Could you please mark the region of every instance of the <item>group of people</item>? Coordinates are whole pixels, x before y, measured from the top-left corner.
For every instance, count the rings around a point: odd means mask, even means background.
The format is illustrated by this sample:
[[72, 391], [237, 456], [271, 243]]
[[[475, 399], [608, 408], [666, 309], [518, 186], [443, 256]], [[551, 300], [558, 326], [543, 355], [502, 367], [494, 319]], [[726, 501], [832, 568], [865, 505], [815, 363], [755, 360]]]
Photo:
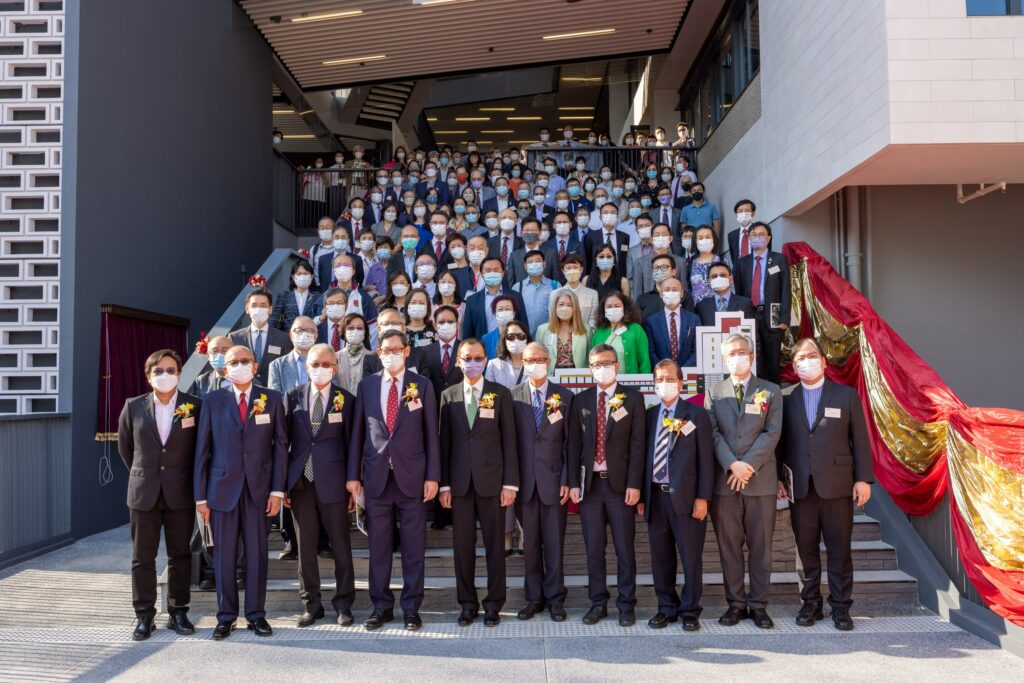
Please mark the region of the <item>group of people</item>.
[[[460, 624], [497, 625], [506, 599], [505, 562], [512, 528], [518, 528], [526, 570], [524, 620], [546, 609], [555, 622], [566, 619], [562, 553], [569, 505], [578, 506], [587, 557], [590, 608], [582, 620], [594, 625], [609, 613], [604, 550], [609, 528], [617, 556], [618, 622], [628, 627], [636, 621], [635, 516], [647, 520], [658, 612], [647, 622], [655, 629], [680, 620], [685, 631], [700, 629], [703, 539], [709, 515], [716, 530], [729, 606], [719, 621], [730, 626], [747, 617], [762, 629], [773, 626], [766, 610], [776, 498], [789, 497], [802, 570], [800, 625], [822, 619], [820, 540], [827, 546], [829, 599], [836, 628], [850, 629], [852, 502], [861, 505], [870, 497], [871, 459], [864, 417], [855, 391], [825, 379], [826, 359], [812, 339], [800, 340], [792, 358], [800, 383], [780, 389], [781, 335], [789, 319], [789, 276], [785, 256], [770, 249], [771, 227], [754, 219], [754, 201], [736, 202], [737, 227], [721, 240], [718, 214], [676, 148], [674, 166], [647, 168], [642, 179], [564, 165], [567, 156], [542, 155], [538, 169], [522, 165], [520, 149], [482, 157], [472, 144], [465, 155], [446, 148], [419, 159], [399, 151], [364, 197], [353, 197], [344, 216], [320, 220], [319, 240], [292, 269], [290, 289], [277, 295], [258, 287], [246, 295], [247, 326], [205, 342], [209, 368], [189, 387], [178, 388], [182, 360], [172, 350], [155, 351], [143, 368], [153, 391], [126, 402], [119, 428], [119, 450], [129, 470], [136, 639], [148, 638], [155, 620], [155, 556], [162, 528], [168, 545], [169, 628], [189, 634], [190, 537], [197, 512], [210, 542], [218, 611], [214, 639], [229, 637], [239, 614], [237, 572], [244, 568], [246, 624], [259, 635], [272, 634], [265, 612], [269, 523], [284, 509], [285, 556], [297, 556], [304, 627], [324, 617], [317, 557], [334, 557], [336, 589], [330, 603], [338, 623], [350, 626], [355, 596], [349, 518], [357, 503], [365, 512], [370, 557], [368, 630], [395, 619], [390, 580], [393, 549], [401, 549], [403, 589], [399, 598], [406, 629], [420, 629], [427, 524], [452, 525]], [[704, 407], [680, 399], [683, 368], [696, 364], [695, 327], [713, 322], [717, 311], [741, 311], [756, 321], [758, 378], [752, 376], [754, 341], [739, 334], [726, 337], [721, 350], [731, 376], [706, 392]], [[588, 369], [596, 386], [576, 394], [549, 379], [557, 368]], [[652, 373], [659, 403], [647, 409], [641, 394], [616, 380], [622, 373]], [[486, 595], [480, 601], [474, 583], [478, 524], [488, 565]], [[677, 556], [683, 563], [683, 593], [677, 588]], [[421, 169], [427, 180], [403, 187]]]

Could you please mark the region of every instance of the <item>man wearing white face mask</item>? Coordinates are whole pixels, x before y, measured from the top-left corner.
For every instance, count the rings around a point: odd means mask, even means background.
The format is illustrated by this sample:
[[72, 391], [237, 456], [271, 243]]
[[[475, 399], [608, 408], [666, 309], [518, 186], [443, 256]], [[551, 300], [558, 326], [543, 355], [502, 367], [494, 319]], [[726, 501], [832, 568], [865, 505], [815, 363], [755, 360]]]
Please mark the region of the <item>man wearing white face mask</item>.
[[295, 387], [305, 383], [309, 380], [306, 370], [306, 356], [309, 350], [316, 342], [317, 331], [313, 319], [299, 315], [293, 322], [290, 332], [293, 349], [290, 353], [270, 363], [268, 387], [283, 394]]
[[733, 283], [732, 270], [726, 263], [720, 262], [712, 265], [708, 270], [709, 284], [714, 293], [712, 297], [707, 297], [697, 304], [695, 312], [700, 316], [702, 326], [715, 325], [716, 312], [742, 312], [745, 318], [754, 319], [754, 310], [749, 298], [733, 293], [732, 288]]
[[500, 259], [503, 267], [507, 268], [510, 256], [515, 251], [523, 247], [523, 240], [515, 234], [518, 225], [516, 213], [511, 209], [506, 209], [499, 214], [499, 225], [500, 231], [498, 236], [487, 240], [488, 248], [488, 256]]
[[[766, 610], [772, 563], [772, 540], [776, 513], [777, 475], [775, 452], [781, 433], [783, 406], [778, 386], [752, 375], [753, 345], [748, 336], [730, 333], [721, 344], [722, 356], [730, 376], [705, 393], [705, 407], [711, 420], [718, 463], [711, 506], [711, 513], [722, 562], [725, 593], [729, 607], [719, 620], [721, 625], [734, 626], [742, 619], [751, 618], [757, 628], [770, 629], [774, 625]], [[749, 592], [744, 585], [744, 544], [748, 550]]]
[[576, 254], [585, 259], [585, 249], [582, 242], [578, 236], [579, 232], [573, 229], [572, 216], [566, 212], [556, 212], [553, 217], [553, 232], [551, 238], [542, 244], [542, 249], [553, 254], [557, 267], [553, 276], [548, 275], [560, 283], [565, 285], [565, 279], [561, 269], [562, 260], [569, 254]]
[[436, 341], [419, 349], [423, 365], [423, 374], [429, 377], [435, 390], [435, 394], [439, 396], [444, 389], [462, 380], [462, 374], [457, 363], [457, 352], [460, 341], [458, 337], [458, 311], [450, 306], [438, 306], [433, 312]]
[[324, 294], [324, 319], [318, 326], [318, 343], [329, 343], [336, 352], [341, 350], [344, 340], [344, 331], [342, 327], [342, 321], [347, 311], [347, 294], [338, 288], [330, 288]]
[[836, 630], [853, 630], [854, 624], [848, 612], [852, 603], [853, 575], [852, 550], [853, 509], [850, 501], [860, 508], [870, 499], [873, 474], [871, 447], [861, 400], [855, 390], [826, 379], [826, 360], [814, 339], [804, 337], [793, 346], [793, 366], [801, 382], [782, 390], [784, 404], [782, 434], [778, 447], [778, 497], [791, 499], [791, 521], [801, 562], [801, 598], [803, 605], [795, 620], [798, 625], [810, 626], [822, 618], [820, 542], [825, 542], [831, 615]]
[[[631, 291], [636, 295], [636, 302], [645, 318], [653, 312], [644, 300], [649, 299], [656, 309], [661, 309], [660, 294], [656, 292], [662, 282], [670, 277], [686, 276], [686, 263], [683, 258], [673, 253], [671, 246], [672, 240], [670, 227], [666, 224], [658, 223], [652, 227], [652, 253], [633, 262], [633, 271], [635, 282], [631, 282]], [[692, 310], [693, 304], [691, 297], [685, 293], [683, 304], [687, 310]], [[656, 260], [659, 265], [655, 267]]]
[[233, 344], [245, 346], [251, 349], [259, 368], [255, 380], [262, 386], [266, 386], [269, 366], [274, 360], [292, 351], [292, 344], [288, 334], [270, 326], [268, 322], [272, 308], [272, 295], [266, 289], [254, 289], [247, 294], [246, 299], [245, 310], [251, 321], [250, 325], [233, 331], [228, 335]]
[[683, 286], [679, 280], [672, 278], [666, 280], [661, 284], [660, 291], [664, 309], [645, 320], [644, 325], [649, 344], [649, 353], [652, 364], [663, 360], [671, 360], [682, 367], [696, 367], [696, 329], [701, 320], [693, 313], [682, 308]]
[[194, 628], [187, 616], [190, 599], [191, 558], [190, 543], [194, 521], [194, 502], [192, 484], [198, 419], [201, 405], [201, 399], [177, 390], [182, 360], [173, 350], [165, 349], [154, 352], [147, 358], [144, 368], [145, 376], [154, 391], [126, 400], [118, 422], [118, 453], [130, 472], [127, 494], [132, 540], [132, 584], [133, 604], [138, 621], [132, 637], [137, 641], [148, 639], [155, 628], [157, 586], [156, 559], [163, 530], [168, 555], [168, 627], [180, 635], [192, 635]]
[[[310, 256], [309, 260], [311, 264], [317, 264], [321, 256], [327, 253], [332, 253], [334, 249], [333, 242], [333, 232], [335, 225], [335, 221], [329, 216], [325, 216], [320, 219], [317, 228], [317, 234], [320, 241], [313, 245], [309, 250]], [[320, 284], [315, 271], [314, 274], [314, 283], [317, 287]]]
[[556, 194], [565, 190], [565, 178], [561, 176], [555, 158], [549, 156], [544, 158], [543, 163], [543, 170], [548, 176], [547, 183], [545, 204], [549, 207], [554, 207]]
[[435, 261], [430, 254], [421, 254], [416, 261], [416, 276], [412, 286], [415, 289], [422, 289], [426, 291], [431, 299], [436, 295], [436, 284], [435, 280], [437, 272], [437, 266]]
[[756, 214], [756, 205], [751, 199], [742, 199], [735, 204], [734, 209], [738, 228], [731, 230], [728, 234], [728, 240], [730, 259], [734, 266], [740, 258], [748, 255], [751, 251], [749, 239], [749, 231]]
[[335, 286], [333, 277], [334, 263], [336, 257], [345, 254], [352, 256], [352, 262], [354, 269], [353, 278], [356, 283], [363, 283], [365, 276], [362, 265], [362, 259], [357, 257], [353, 250], [352, 233], [352, 228], [341, 225], [337, 225], [334, 230], [332, 239], [334, 248], [332, 252], [325, 252], [319, 256], [319, 261], [315, 264], [319, 285], [322, 289]]

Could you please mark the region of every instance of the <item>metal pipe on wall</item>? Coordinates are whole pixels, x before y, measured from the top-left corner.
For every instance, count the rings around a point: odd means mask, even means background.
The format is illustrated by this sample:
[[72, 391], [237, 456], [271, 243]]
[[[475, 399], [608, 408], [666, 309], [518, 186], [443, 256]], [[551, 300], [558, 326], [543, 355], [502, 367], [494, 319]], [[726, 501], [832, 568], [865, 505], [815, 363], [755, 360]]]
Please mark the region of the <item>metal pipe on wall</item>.
[[845, 263], [846, 277], [850, 284], [859, 291], [862, 285], [861, 270], [862, 261], [861, 240], [861, 209], [860, 202], [861, 188], [857, 186], [845, 187], [845, 207], [846, 211], [845, 222]]

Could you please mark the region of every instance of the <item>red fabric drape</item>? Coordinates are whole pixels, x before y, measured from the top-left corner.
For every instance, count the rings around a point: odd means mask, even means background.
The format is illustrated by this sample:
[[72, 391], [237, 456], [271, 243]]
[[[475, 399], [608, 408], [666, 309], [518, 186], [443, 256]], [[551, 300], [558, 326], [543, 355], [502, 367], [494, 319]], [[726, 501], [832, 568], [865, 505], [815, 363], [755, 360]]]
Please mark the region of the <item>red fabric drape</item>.
[[126, 399], [144, 393], [150, 389], [143, 372], [145, 360], [152, 352], [166, 348], [174, 349], [183, 359], [187, 358], [186, 328], [179, 326], [104, 312], [101, 321], [97, 439], [107, 438], [117, 432], [117, 421]]

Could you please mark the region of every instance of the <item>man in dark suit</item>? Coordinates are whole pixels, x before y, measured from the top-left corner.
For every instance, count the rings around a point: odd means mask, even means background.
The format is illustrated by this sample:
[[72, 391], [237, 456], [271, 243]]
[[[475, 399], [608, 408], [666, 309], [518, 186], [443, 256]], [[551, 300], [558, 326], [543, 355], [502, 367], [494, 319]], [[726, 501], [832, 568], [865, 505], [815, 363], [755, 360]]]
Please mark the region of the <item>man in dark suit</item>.
[[[653, 256], [649, 262], [653, 278], [656, 273], [660, 280], [652, 290], [639, 294], [635, 292], [635, 302], [641, 313], [642, 318], [646, 319], [664, 309], [661, 293], [661, 284], [670, 279], [678, 279], [681, 283], [685, 283], [686, 272], [677, 270], [678, 263], [677, 258], [674, 254], [662, 254]], [[682, 308], [687, 311], [694, 312], [694, 304], [691, 296], [684, 286]]]
[[626, 627], [635, 624], [636, 563], [634, 545], [635, 531], [634, 516], [642, 485], [645, 445], [645, 408], [642, 394], [631, 388], [617, 386], [616, 378], [620, 364], [616, 351], [610, 345], [598, 344], [590, 351], [588, 359], [596, 386], [583, 391], [574, 398], [569, 418], [568, 455], [568, 477], [571, 499], [579, 505], [588, 566], [588, 591], [591, 605], [582, 622], [592, 626], [606, 616], [609, 593], [606, 583], [606, 546], [607, 528], [611, 529], [617, 560], [619, 625]]
[[[352, 241], [348, 229], [342, 226], [335, 228], [334, 240], [336, 245], [343, 245], [321, 255], [316, 266], [321, 289], [326, 291], [331, 288], [340, 286], [340, 283], [345, 282], [348, 289], [351, 285], [349, 283], [361, 284], [364, 280], [365, 274], [363, 267], [363, 261], [351, 247]], [[342, 274], [337, 271], [343, 264], [351, 267], [351, 273]], [[345, 264], [339, 263], [339, 256], [347, 255], [351, 260]]]
[[519, 620], [529, 620], [547, 605], [552, 621], [560, 622], [567, 618], [563, 604], [567, 593], [564, 581], [563, 552], [569, 494], [567, 462], [568, 417], [572, 411], [572, 392], [547, 380], [550, 356], [544, 345], [535, 342], [527, 345], [523, 352], [524, 372], [528, 379], [511, 389], [519, 451], [520, 489], [516, 500], [517, 517], [522, 520], [524, 550], [526, 603], [518, 613]]
[[500, 258], [487, 256], [481, 266], [484, 289], [469, 296], [466, 300], [462, 331], [462, 338], [481, 338], [488, 332], [496, 328], [497, 324], [490, 304], [497, 295], [504, 295], [511, 297], [516, 303], [515, 319], [524, 325], [528, 324], [525, 304], [520, 293], [502, 285], [505, 271]]
[[438, 196], [438, 204], [449, 204], [449, 191], [446, 183], [438, 181], [436, 163], [432, 161], [427, 161], [424, 167], [424, 175], [426, 179], [418, 183], [415, 188], [417, 197], [422, 199], [426, 197], [428, 191], [433, 190], [437, 192]]
[[553, 252], [559, 265], [559, 271], [555, 277], [561, 284], [565, 284], [565, 279], [561, 271], [561, 261], [567, 254], [576, 254], [584, 260], [584, 272], [587, 272], [586, 265], [586, 250], [576, 231], [573, 227], [571, 214], [564, 212], [557, 212], [553, 218], [553, 236], [541, 246]]
[[207, 356], [209, 369], [198, 375], [193, 383], [185, 391], [200, 398], [229, 384], [224, 373], [226, 352], [233, 344], [228, 336], [218, 336], [208, 340], [207, 345]]
[[679, 280], [672, 278], [662, 282], [660, 288], [663, 310], [653, 314], [643, 322], [649, 343], [650, 362], [655, 363], [665, 359], [673, 360], [683, 367], [696, 367], [696, 327], [701, 323], [697, 315], [682, 308], [683, 288]]
[[[731, 376], [705, 392], [705, 407], [711, 420], [718, 463], [711, 507], [712, 519], [721, 557], [726, 598], [729, 606], [719, 620], [721, 625], [734, 626], [742, 619], [751, 618], [755, 626], [768, 630], [774, 625], [766, 610], [772, 563], [772, 537], [774, 531], [777, 493], [775, 451], [782, 425], [782, 403], [778, 386], [753, 376], [750, 371], [753, 349], [749, 338], [740, 334], [731, 334], [721, 343], [722, 355]], [[748, 550], [749, 592], [744, 588], [744, 544]]]
[[525, 247], [522, 239], [515, 235], [517, 224], [515, 210], [507, 209], [499, 214], [499, 227], [500, 231], [498, 235], [487, 240], [489, 258], [497, 258], [501, 260], [503, 267], [507, 270], [512, 253]]
[[[696, 631], [700, 628], [703, 552], [706, 530], [708, 506], [713, 490], [715, 464], [713, 435], [710, 421], [705, 410], [679, 397], [683, 384], [680, 366], [672, 360], [662, 360], [654, 368], [655, 390], [661, 401], [647, 410], [647, 445], [640, 512], [647, 521], [654, 585], [658, 601], [658, 613], [648, 621], [650, 627], [660, 629], [681, 618], [683, 631]], [[684, 581], [682, 596], [677, 591], [677, 552], [683, 563]]]
[[[405, 322], [405, 316], [395, 308], [386, 308], [378, 313], [376, 325], [376, 339], [380, 340], [387, 331], [394, 330], [406, 335], [407, 329]], [[410, 353], [406, 356], [404, 367], [408, 370], [420, 374], [425, 374], [423, 367], [422, 352], [425, 347], [410, 348]], [[379, 373], [384, 367], [378, 354], [373, 353], [364, 355], [363, 366], [363, 376], [366, 377], [372, 374]]]
[[526, 265], [526, 256], [532, 251], [541, 251], [543, 268], [542, 276], [551, 280], [557, 280], [561, 275], [561, 267], [556, 253], [540, 242], [540, 234], [543, 227], [538, 221], [528, 218], [523, 221], [522, 230], [522, 247], [513, 251], [509, 257], [505, 277], [505, 284], [510, 287], [530, 277]]
[[750, 226], [751, 254], [740, 259], [734, 271], [737, 293], [751, 299], [755, 314], [758, 354], [758, 376], [777, 385], [780, 380], [781, 344], [790, 319], [791, 301], [791, 290], [787, 259], [782, 253], [770, 251], [771, 227], [758, 221]]
[[782, 435], [777, 450], [779, 469], [779, 498], [791, 498], [791, 520], [801, 564], [801, 597], [803, 604], [796, 618], [797, 625], [810, 626], [822, 618], [820, 542], [824, 541], [827, 559], [829, 598], [833, 623], [837, 630], [853, 630], [849, 611], [852, 601], [853, 577], [852, 549], [853, 510], [849, 500], [862, 507], [870, 498], [873, 475], [871, 447], [861, 402], [856, 390], [825, 379], [826, 360], [813, 338], [799, 340], [793, 350], [794, 369], [801, 381], [783, 390], [784, 401]]
[[734, 209], [739, 227], [730, 231], [727, 235], [730, 259], [734, 267], [741, 258], [751, 253], [750, 237], [749, 233], [756, 213], [756, 205], [751, 199], [742, 199], [735, 203]]
[[724, 262], [719, 262], [711, 266], [708, 270], [708, 276], [709, 284], [714, 293], [697, 304], [696, 312], [700, 318], [701, 324], [705, 326], [714, 326], [716, 312], [742, 312], [745, 318], [754, 319], [754, 310], [749, 298], [732, 293], [733, 282], [732, 271], [729, 265]]
[[538, 185], [533, 189], [533, 206], [529, 215], [530, 217], [547, 224], [550, 224], [556, 210], [553, 201], [549, 203], [545, 189]]
[[239, 609], [234, 573], [238, 541], [243, 540], [246, 550], [246, 578], [245, 613], [249, 628], [259, 636], [271, 636], [272, 630], [264, 615], [268, 565], [268, 544], [269, 518], [277, 515], [284, 497], [288, 452], [288, 436], [283, 397], [272, 390], [253, 387], [253, 377], [258, 367], [251, 350], [243, 346], [234, 346], [226, 353], [227, 375], [233, 386], [208, 395], [200, 417], [197, 437], [194, 488], [197, 512], [212, 529], [218, 608], [214, 639], [226, 639], [234, 628]]
[[613, 249], [618, 256], [617, 262], [619, 273], [625, 275], [628, 271], [630, 237], [628, 233], [616, 229], [618, 222], [618, 209], [610, 202], [602, 206], [600, 212], [602, 225], [602, 229], [589, 231], [584, 239], [584, 246], [586, 250], [588, 263], [593, 265], [595, 253], [605, 244], [610, 244]]
[[153, 391], [127, 400], [118, 421], [118, 452], [129, 471], [127, 496], [132, 540], [132, 594], [137, 623], [133, 635], [135, 641], [147, 640], [153, 631], [156, 612], [157, 579], [155, 563], [162, 529], [165, 537], [168, 560], [168, 627], [180, 635], [192, 635], [195, 629], [187, 616], [190, 598], [191, 559], [190, 542], [194, 521], [194, 502], [192, 486], [196, 437], [196, 423], [200, 410], [201, 399], [177, 390], [182, 363], [177, 353], [168, 348], [152, 353], [145, 362], [144, 373]]
[[479, 523], [486, 556], [487, 572], [487, 593], [483, 600], [485, 626], [496, 626], [500, 620], [499, 613], [506, 600], [504, 537], [504, 508], [514, 503], [519, 484], [515, 424], [511, 397], [505, 386], [482, 379], [487, 360], [483, 343], [473, 338], [464, 340], [458, 348], [458, 361], [464, 376], [463, 382], [445, 389], [441, 395], [439, 424], [442, 460], [440, 497], [443, 506], [452, 509], [455, 576], [458, 600], [462, 608], [457, 622], [461, 626], [470, 626], [478, 615], [479, 603], [475, 583], [476, 531]]
[[[422, 366], [420, 371], [429, 378], [434, 390], [435, 396], [440, 396], [445, 388], [463, 382], [463, 375], [457, 361], [457, 352], [460, 341], [458, 337], [458, 311], [450, 306], [438, 306], [433, 312], [436, 341], [426, 346], [416, 349]], [[440, 500], [435, 500], [432, 506], [432, 529], [442, 530], [451, 524], [451, 511], [440, 504]]]
[[245, 310], [251, 321], [249, 326], [237, 329], [229, 333], [229, 338], [233, 344], [247, 347], [251, 350], [258, 370], [255, 380], [262, 386], [266, 386], [268, 382], [269, 365], [274, 360], [291, 352], [293, 347], [288, 334], [271, 326], [267, 323], [272, 307], [272, 295], [268, 290], [261, 288], [250, 291], [246, 297]]
[[357, 499], [364, 494], [370, 555], [369, 590], [374, 609], [363, 625], [368, 630], [374, 630], [393, 620], [394, 596], [390, 587], [395, 518], [400, 525], [400, 542], [403, 584], [401, 599], [406, 630], [418, 630], [423, 624], [418, 612], [423, 600], [426, 535], [426, 504], [436, 496], [441, 467], [437, 420], [438, 410], [428, 378], [407, 370], [405, 366], [409, 353], [404, 332], [391, 329], [382, 333], [377, 353], [383, 365], [382, 372], [365, 377], [359, 385], [353, 419], [347, 489]]
[[321, 600], [317, 545], [322, 528], [333, 550], [336, 587], [332, 602], [338, 624], [349, 627], [353, 622], [351, 608], [355, 595], [348, 513], [354, 504], [347, 491], [347, 459], [355, 398], [332, 381], [337, 371], [337, 358], [329, 344], [318, 344], [311, 348], [305, 359], [309, 381], [290, 390], [285, 397], [291, 439], [288, 466], [286, 505], [290, 506], [298, 539], [300, 595], [306, 610], [296, 624], [300, 627], [310, 626], [326, 615]]

